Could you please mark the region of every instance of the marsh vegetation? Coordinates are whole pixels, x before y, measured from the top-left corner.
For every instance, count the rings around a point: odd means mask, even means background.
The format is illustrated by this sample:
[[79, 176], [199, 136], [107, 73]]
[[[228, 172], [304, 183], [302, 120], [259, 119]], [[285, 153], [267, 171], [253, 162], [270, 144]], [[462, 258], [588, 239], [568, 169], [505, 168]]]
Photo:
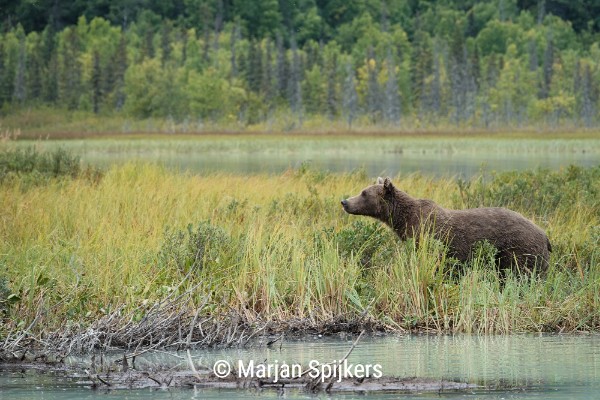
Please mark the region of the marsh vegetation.
[[[553, 246], [551, 265], [546, 277], [509, 275], [503, 282], [493, 266], [493, 249], [480, 248], [473, 262], [465, 266], [445, 257], [443, 244], [426, 237], [418, 249], [412, 241], [399, 243], [392, 232], [377, 222], [347, 217], [338, 201], [372, 182], [363, 172], [333, 174], [307, 168], [290, 170], [278, 175], [194, 174], [174, 172], [156, 165], [138, 162], [115, 166], [103, 171], [80, 167], [69, 152], [57, 151], [47, 155], [8, 147], [1, 152], [0, 213], [0, 311], [3, 321], [0, 338], [25, 330], [32, 335], [83, 331], [97, 321], [111, 321], [130, 327], [152, 316], [171, 315], [168, 307], [157, 313], [164, 299], [178, 299], [176, 307], [186, 324], [199, 320], [224, 327], [241, 326], [246, 334], [257, 328], [267, 331], [354, 330], [364, 328], [405, 331], [501, 333], [551, 331], [596, 331], [600, 326], [600, 167], [494, 173], [465, 180], [409, 174], [396, 177], [397, 186], [416, 197], [429, 198], [447, 207], [503, 206], [519, 211], [547, 231]], [[107, 335], [90, 346], [106, 346]], [[195, 343], [202, 340], [200, 332], [195, 332]], [[223, 336], [214, 336], [214, 342], [226, 341]]]

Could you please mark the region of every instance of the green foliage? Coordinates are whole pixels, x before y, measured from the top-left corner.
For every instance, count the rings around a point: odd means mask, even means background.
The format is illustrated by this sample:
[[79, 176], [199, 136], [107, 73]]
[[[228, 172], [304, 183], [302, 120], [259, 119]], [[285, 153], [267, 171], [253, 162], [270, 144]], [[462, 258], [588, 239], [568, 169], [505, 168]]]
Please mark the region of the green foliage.
[[[8, 312], [9, 306], [17, 299], [12, 293], [8, 286], [8, 282], [6, 278], [0, 275], [0, 318], [3, 317], [6, 312]], [[0, 334], [2, 334], [1, 330]]]
[[[522, 42], [524, 33], [520, 26], [512, 22], [504, 22], [496, 20], [492, 20], [480, 31], [476, 39], [479, 51], [482, 56], [486, 56], [493, 53], [500, 54], [505, 54], [507, 50], [508, 45]], [[511, 60], [515, 55], [513, 57], [509, 57]]]
[[250, 37], [263, 37], [275, 31], [280, 26], [281, 14], [280, 14], [277, 0], [248, 1], [246, 0], [233, 0], [234, 13], [244, 21], [246, 29]]
[[371, 267], [375, 265], [379, 265], [394, 257], [394, 252], [396, 248], [397, 238], [391, 230], [378, 222], [356, 220], [349, 226], [335, 233], [333, 239], [337, 245], [341, 257], [352, 259], [357, 259], [363, 267]]
[[498, 252], [495, 246], [485, 239], [484, 241], [477, 242], [473, 251], [472, 260], [469, 267], [477, 269], [486, 270], [490, 270], [492, 271], [496, 269], [496, 257]]
[[82, 166], [78, 155], [62, 147], [58, 147], [51, 150], [40, 150], [34, 146], [6, 146], [0, 150], [0, 184], [17, 184], [23, 190], [65, 178], [82, 178], [93, 183], [99, 182], [103, 175], [103, 171], [99, 168], [91, 166]]
[[[471, 127], [554, 126], [597, 126], [600, 60], [596, 55], [600, 21], [592, 14], [581, 14], [581, 10], [598, 8], [591, 3], [583, 7], [561, 3], [559, 14], [554, 3], [546, 0], [546, 15], [524, 2], [507, 1], [465, 2], [386, 1], [358, 2], [304, 0], [296, 2], [265, 0], [223, 2], [215, 0], [187, 0], [174, 7], [151, 2], [140, 7], [66, 7], [67, 20], [53, 8], [41, 17], [25, 12], [16, 26], [7, 25], [0, 37], [0, 115], [8, 115], [11, 111], [48, 106], [59, 109], [93, 112], [102, 115], [123, 114], [127, 117], [196, 121], [201, 130], [205, 121], [227, 127], [279, 123], [295, 128], [306, 122], [305, 112], [314, 126], [325, 117], [337, 124], [386, 125], [400, 103], [402, 126], [420, 128], [451, 123]], [[383, 94], [362, 95], [355, 101], [343, 95], [350, 77], [357, 77], [359, 90], [369, 78], [381, 88], [391, 88], [386, 97], [400, 100], [371, 104]], [[385, 63], [397, 66], [393, 74], [386, 73]], [[55, 25], [57, 21], [69, 21], [61, 30]], [[22, 14], [25, 10], [9, 9], [8, 14]], [[365, 66], [373, 63], [371, 74], [365, 74]], [[47, 26], [36, 26], [51, 15]]]
[[210, 221], [202, 221], [195, 229], [190, 223], [185, 231], [173, 231], [167, 230], [164, 236], [164, 241], [159, 252], [159, 263], [164, 268], [169, 268], [173, 265], [184, 274], [191, 272], [199, 274], [206, 268], [218, 267], [222, 263], [230, 260], [232, 250], [235, 255], [235, 249], [232, 249], [232, 240], [228, 233], [223, 229], [217, 226], [212, 225]]
[[245, 96], [244, 90], [238, 87], [233, 86], [223, 77], [222, 73], [212, 68], [207, 68], [200, 72], [183, 68], [170, 68], [165, 71], [157, 59], [149, 59], [128, 69], [125, 78], [125, 91], [127, 95], [126, 110], [136, 117], [144, 118], [153, 117], [171, 117], [179, 121], [192, 116], [198, 119], [208, 119], [215, 120], [231, 118], [235, 118], [239, 109], [239, 103]]
[[51, 152], [41, 152], [31, 145], [30, 147], [19, 147], [12, 149], [8, 148], [0, 151], [0, 182], [4, 181], [13, 176], [34, 176], [40, 179], [67, 176], [74, 177], [81, 173], [80, 158], [63, 149], [59, 148]]
[[559, 211], [567, 212], [576, 203], [584, 204], [596, 213], [600, 214], [600, 167], [586, 168], [571, 165], [567, 168], [556, 171], [545, 170], [493, 173], [491, 178], [483, 178], [469, 182], [459, 181], [460, 194], [464, 207], [471, 208], [486, 206], [501, 206], [522, 211], [527, 214], [545, 217], [549, 214]]

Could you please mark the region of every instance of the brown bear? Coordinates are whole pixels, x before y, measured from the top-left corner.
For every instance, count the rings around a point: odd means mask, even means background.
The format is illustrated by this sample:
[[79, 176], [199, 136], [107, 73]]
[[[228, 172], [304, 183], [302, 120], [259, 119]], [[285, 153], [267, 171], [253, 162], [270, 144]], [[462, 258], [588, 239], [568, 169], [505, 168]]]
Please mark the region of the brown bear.
[[517, 212], [504, 208], [491, 207], [462, 210], [452, 210], [441, 207], [431, 200], [414, 198], [394, 186], [389, 178], [378, 178], [377, 183], [366, 188], [358, 195], [341, 201], [344, 210], [349, 214], [369, 216], [378, 219], [391, 227], [402, 240], [413, 237], [417, 240], [422, 228], [431, 232], [435, 238], [447, 243], [449, 255], [463, 262], [470, 259], [475, 243], [486, 240], [496, 247], [498, 264], [501, 269], [511, 268], [530, 274], [534, 268], [539, 272], [544, 272], [548, 267], [551, 246], [548, 238], [543, 230]]

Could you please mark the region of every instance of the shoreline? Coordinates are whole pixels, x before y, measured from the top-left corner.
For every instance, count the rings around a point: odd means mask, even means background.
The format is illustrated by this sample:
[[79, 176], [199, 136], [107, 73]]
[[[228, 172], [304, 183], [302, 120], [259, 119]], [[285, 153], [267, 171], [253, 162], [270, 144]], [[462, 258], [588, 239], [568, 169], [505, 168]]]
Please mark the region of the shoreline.
[[568, 139], [600, 139], [600, 129], [565, 128], [545, 130], [532, 128], [501, 128], [494, 130], [488, 130], [476, 128], [405, 129], [407, 130], [376, 128], [336, 129], [300, 129], [292, 131], [253, 130], [243, 129], [236, 130], [224, 129], [210, 129], [199, 131], [177, 131], [171, 132], [164, 130], [151, 131], [142, 129], [127, 132], [114, 130], [85, 131], [55, 130], [44, 131], [16, 129], [12, 132], [20, 132], [13, 137], [18, 141], [25, 140], [74, 140], [89, 139], [93, 140], [110, 139], [162, 139], [235, 138], [251, 137], [262, 138], [322, 138], [326, 139], [341, 138], [424, 138], [463, 139], [467, 138], [488, 139], [528, 139], [545, 140]]
[[[171, 335], [163, 335], [165, 326], [161, 324], [151, 328], [145, 325], [131, 326], [113, 326], [110, 330], [99, 328], [98, 324], [93, 324], [77, 332], [60, 331], [35, 335], [25, 332], [14, 333], [14, 339], [6, 338], [0, 342], [0, 367], [8, 365], [40, 365], [51, 366], [62, 365], [67, 357], [91, 355], [119, 354], [116, 364], [122, 364], [122, 358], [135, 362], [136, 358], [148, 353], [156, 352], [165, 353], [204, 349], [253, 348], [277, 348], [283, 340], [301, 341], [314, 337], [344, 337], [361, 335], [374, 336], [398, 335], [435, 336], [474, 335], [462, 332], [440, 331], [433, 328], [422, 326], [411, 329], [405, 329], [399, 326], [390, 326], [369, 318], [358, 318], [354, 320], [337, 320], [325, 321], [318, 325], [312, 325], [307, 321], [297, 321], [243, 322], [231, 317], [229, 326], [222, 321], [206, 321], [193, 328], [180, 325], [171, 327]], [[540, 332], [524, 332], [497, 334], [473, 334], [479, 336], [534, 335], [567, 335], [584, 336], [600, 334], [600, 329], [564, 332], [559, 329]], [[205, 318], [188, 315], [187, 322]], [[189, 335], [178, 337], [177, 332], [188, 332], [189, 328]], [[142, 336], [135, 336], [142, 330], [146, 333]], [[182, 314], [173, 319], [182, 319]]]

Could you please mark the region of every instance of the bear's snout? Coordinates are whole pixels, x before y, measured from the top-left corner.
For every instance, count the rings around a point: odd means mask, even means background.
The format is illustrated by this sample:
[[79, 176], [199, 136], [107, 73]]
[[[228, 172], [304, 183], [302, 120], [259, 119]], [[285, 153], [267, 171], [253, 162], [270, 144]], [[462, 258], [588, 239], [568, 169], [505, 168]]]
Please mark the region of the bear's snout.
[[342, 202], [342, 207], [344, 208], [344, 212], [345, 211], [349, 214], [355, 214], [351, 211], [352, 207], [352, 206], [348, 200], [349, 199], [345, 199], [340, 202], [341, 204]]
[[345, 199], [341, 201], [341, 204], [345, 212], [350, 213], [349, 208], [350, 205], [347, 199]]

